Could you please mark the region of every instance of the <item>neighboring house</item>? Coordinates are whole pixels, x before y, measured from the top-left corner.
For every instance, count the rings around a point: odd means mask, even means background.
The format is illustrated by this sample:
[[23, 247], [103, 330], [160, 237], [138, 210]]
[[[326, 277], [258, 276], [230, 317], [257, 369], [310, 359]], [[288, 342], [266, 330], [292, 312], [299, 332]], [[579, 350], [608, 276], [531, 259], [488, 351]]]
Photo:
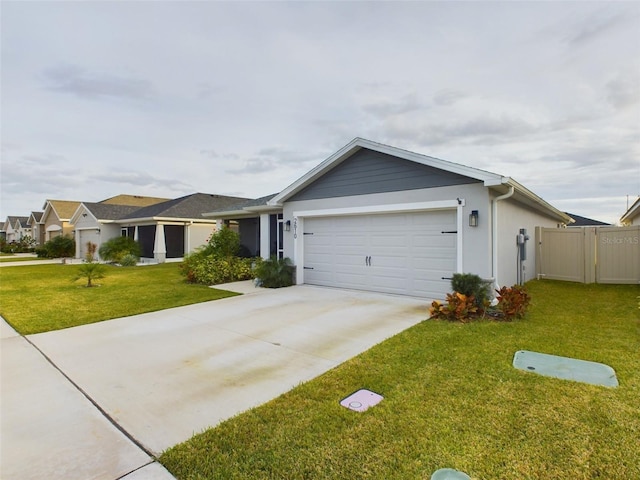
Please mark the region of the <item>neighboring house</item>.
[[7, 243], [11, 243], [16, 241], [15, 226], [15, 222], [18, 217], [14, 216], [7, 216], [7, 217], [3, 225], [2, 231], [3, 231], [5, 235], [5, 239]]
[[569, 216], [555, 208], [511, 178], [362, 139], [356, 138], [278, 194], [257, 206], [247, 205], [236, 211], [211, 211], [205, 216], [225, 220], [238, 220], [242, 236], [243, 222], [253, 218], [252, 228], [259, 228], [262, 257], [268, 257], [273, 236], [273, 215], [278, 225], [276, 237], [283, 256], [291, 258], [296, 266], [296, 283], [366, 290], [431, 298], [443, 298], [451, 289], [450, 280], [453, 273], [474, 273], [486, 279], [492, 279], [495, 286], [511, 285], [534, 277], [536, 249], [532, 240], [536, 226], [561, 227], [572, 221]]
[[2, 235], [7, 243], [20, 242], [23, 237], [32, 235], [31, 228], [29, 221], [29, 217], [23, 216], [8, 216], [5, 221], [1, 226]]
[[47, 199], [43, 207], [44, 211], [40, 222], [44, 230], [44, 243], [60, 235], [67, 235], [72, 236], [74, 229], [70, 220], [80, 204], [80, 201], [50, 200]]
[[91, 242], [97, 246], [96, 258], [99, 258], [99, 249], [101, 245], [112, 238], [123, 235], [127, 237], [127, 229], [123, 229], [117, 221], [121, 218], [125, 217], [141, 208], [169, 201], [171, 199], [134, 195], [122, 194], [97, 202], [84, 202], [79, 205], [71, 220], [74, 230], [76, 242], [76, 258], [85, 258], [87, 251], [87, 243]]
[[143, 258], [151, 258], [161, 263], [169, 259], [182, 258], [186, 254], [207, 243], [216, 228], [216, 219], [204, 218], [202, 213], [224, 209], [228, 207], [249, 200], [244, 198], [201, 193], [196, 193], [176, 199], [141, 208], [117, 220], [123, 233], [137, 240], [141, 246]]
[[566, 226], [571, 227], [576, 227], [597, 226], [613, 226], [607, 223], [581, 216], [567, 212], [564, 212], [573, 219], [573, 222]]
[[15, 237], [15, 241], [20, 242], [24, 238], [28, 236], [32, 238], [32, 231], [31, 226], [29, 223], [29, 217], [17, 217], [14, 225]]
[[82, 202], [78, 207], [70, 220], [74, 228], [76, 244], [76, 258], [86, 258], [88, 245], [89, 241], [97, 246], [95, 258], [99, 259], [99, 249], [102, 244], [111, 239], [122, 235], [122, 229], [117, 220], [141, 209], [137, 206]]
[[636, 200], [620, 219], [620, 223], [624, 226], [631, 226], [640, 225], [640, 196]]
[[36, 246], [40, 246], [44, 244], [44, 237], [45, 231], [43, 226], [41, 223], [43, 212], [31, 212], [28, 222], [31, 226], [32, 233], [31, 234]]

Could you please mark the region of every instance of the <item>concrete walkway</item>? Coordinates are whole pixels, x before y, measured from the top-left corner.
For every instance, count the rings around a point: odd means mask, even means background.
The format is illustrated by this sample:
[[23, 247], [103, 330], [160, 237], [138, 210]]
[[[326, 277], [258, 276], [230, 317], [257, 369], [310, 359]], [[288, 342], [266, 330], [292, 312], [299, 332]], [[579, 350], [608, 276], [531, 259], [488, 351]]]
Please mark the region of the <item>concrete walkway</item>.
[[153, 459], [161, 452], [203, 430], [248, 409], [261, 404], [322, 373], [427, 317], [427, 301], [405, 297], [304, 286], [276, 290], [256, 289], [248, 282], [224, 288], [244, 291], [247, 295], [30, 336], [26, 339], [12, 333], [2, 334], [2, 421], [1, 478], [6, 479], [47, 479], [100, 478], [115, 480], [136, 469], [142, 468], [124, 478], [132, 480], [173, 478]]

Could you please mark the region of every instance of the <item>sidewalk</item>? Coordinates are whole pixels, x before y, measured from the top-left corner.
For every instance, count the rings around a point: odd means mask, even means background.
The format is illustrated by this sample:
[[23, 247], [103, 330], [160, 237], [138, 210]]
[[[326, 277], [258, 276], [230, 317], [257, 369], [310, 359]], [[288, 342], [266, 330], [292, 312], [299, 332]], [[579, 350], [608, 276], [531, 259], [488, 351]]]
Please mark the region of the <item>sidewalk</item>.
[[174, 478], [147, 453], [126, 436], [71, 382], [42, 355], [26, 338], [19, 335], [0, 316], [0, 374], [1, 399], [0, 408], [0, 427], [2, 443], [0, 451], [0, 477], [5, 480], [33, 480], [45, 478], [52, 480], [83, 480], [88, 478], [110, 480], [170, 480]]

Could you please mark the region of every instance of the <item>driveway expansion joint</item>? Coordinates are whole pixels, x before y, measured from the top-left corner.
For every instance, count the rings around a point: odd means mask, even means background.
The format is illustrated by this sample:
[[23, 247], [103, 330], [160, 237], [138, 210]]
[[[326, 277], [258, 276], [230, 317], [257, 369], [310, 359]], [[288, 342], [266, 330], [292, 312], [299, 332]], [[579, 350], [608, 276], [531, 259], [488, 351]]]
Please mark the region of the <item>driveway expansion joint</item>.
[[103, 417], [136, 446], [152, 459], [151, 463], [158, 460], [157, 459], [156, 455], [152, 452], [126, 430], [112, 417], [84, 390], [72, 379], [42, 350], [27, 336], [20, 334], [33, 348], [41, 354], [46, 361], [50, 364], [76, 389], [98, 410]]

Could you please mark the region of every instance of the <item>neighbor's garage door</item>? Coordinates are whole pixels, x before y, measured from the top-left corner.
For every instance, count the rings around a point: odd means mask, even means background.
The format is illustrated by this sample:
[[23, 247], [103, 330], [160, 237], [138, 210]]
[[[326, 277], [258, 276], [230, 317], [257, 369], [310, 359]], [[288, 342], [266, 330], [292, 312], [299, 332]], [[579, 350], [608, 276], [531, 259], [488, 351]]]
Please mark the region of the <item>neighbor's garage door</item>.
[[[86, 259], [87, 249], [87, 243], [90, 242], [98, 246], [100, 238], [98, 231], [94, 229], [87, 230], [79, 230], [79, 238], [80, 246], [79, 244], [80, 258]], [[99, 252], [95, 251], [95, 256], [97, 256]]]
[[451, 290], [449, 279], [456, 270], [456, 210], [415, 213], [306, 218], [304, 224], [304, 283], [423, 297], [431, 299], [442, 298]]

